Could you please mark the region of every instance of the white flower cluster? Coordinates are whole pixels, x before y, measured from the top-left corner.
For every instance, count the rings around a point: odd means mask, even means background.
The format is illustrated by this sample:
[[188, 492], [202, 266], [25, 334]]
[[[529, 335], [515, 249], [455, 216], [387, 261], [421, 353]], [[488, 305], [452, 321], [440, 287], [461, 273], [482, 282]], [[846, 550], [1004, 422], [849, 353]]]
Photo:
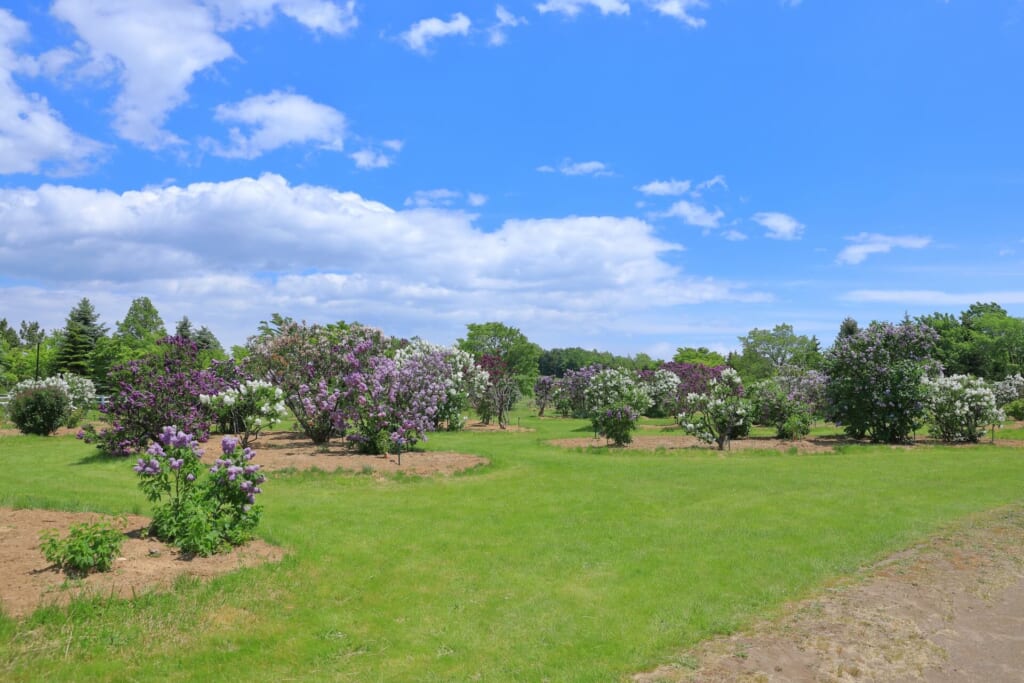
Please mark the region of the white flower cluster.
[[653, 403], [647, 388], [630, 372], [615, 368], [609, 368], [600, 371], [592, 378], [585, 391], [586, 402], [589, 412], [593, 414], [612, 407], [629, 406], [639, 413], [644, 413]]
[[1024, 376], [1019, 373], [1007, 377], [1003, 380], [994, 384], [993, 389], [996, 399], [997, 405], [1002, 407], [1016, 400], [1024, 399]]
[[220, 416], [234, 418], [240, 421], [248, 432], [257, 433], [261, 428], [272, 426], [283, 419], [288, 414], [283, 398], [282, 390], [263, 380], [248, 380], [235, 389], [229, 389], [214, 395], [200, 394], [199, 399], [202, 404], [209, 406]]
[[926, 405], [933, 435], [947, 442], [976, 442], [983, 436], [987, 426], [1001, 423], [1006, 417], [997, 404], [996, 393], [984, 380], [966, 375], [953, 375], [948, 377], [923, 378], [922, 382], [926, 390]]
[[721, 450], [737, 432], [749, 426], [750, 412], [747, 400], [742, 398], [742, 382], [738, 372], [731, 368], [726, 368], [719, 378], [710, 380], [707, 394], [690, 393], [686, 398], [684, 411], [678, 416], [678, 420], [684, 431], [708, 443], [717, 443]]
[[60, 376], [54, 376], [39, 380], [30, 379], [21, 381], [12, 388], [11, 395], [15, 396], [31, 389], [52, 387], [61, 390], [68, 398], [71, 405], [71, 411], [86, 411], [95, 404], [96, 398], [95, 385], [90, 379], [69, 373]]

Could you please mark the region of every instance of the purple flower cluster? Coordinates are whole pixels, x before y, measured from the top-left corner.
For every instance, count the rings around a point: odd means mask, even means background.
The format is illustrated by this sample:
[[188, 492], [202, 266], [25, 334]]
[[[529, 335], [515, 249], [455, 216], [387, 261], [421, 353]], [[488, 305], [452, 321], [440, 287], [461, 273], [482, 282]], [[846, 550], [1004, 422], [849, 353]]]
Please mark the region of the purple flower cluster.
[[226, 507], [241, 502], [241, 513], [248, 513], [256, 500], [256, 495], [263, 493], [260, 487], [267, 479], [260, 471], [262, 466], [251, 462], [257, 454], [252, 448], [238, 449], [238, 440], [233, 437], [224, 437], [221, 442], [223, 457], [217, 459], [209, 469], [212, 488], [216, 496]]

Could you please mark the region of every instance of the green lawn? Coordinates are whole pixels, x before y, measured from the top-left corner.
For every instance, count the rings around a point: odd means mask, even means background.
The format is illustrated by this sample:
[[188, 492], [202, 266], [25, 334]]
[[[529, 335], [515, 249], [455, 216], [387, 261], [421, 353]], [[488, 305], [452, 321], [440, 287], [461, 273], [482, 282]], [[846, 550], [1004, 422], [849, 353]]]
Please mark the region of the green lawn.
[[[773, 452], [651, 452], [554, 448], [544, 441], [590, 433], [587, 422], [519, 417], [532, 432], [438, 434], [425, 447], [484, 454], [493, 465], [463, 476], [423, 480], [314, 473], [273, 475], [266, 485], [263, 536], [291, 552], [283, 563], [237, 573], [206, 584], [182, 581], [172, 593], [124, 601], [79, 602], [67, 610], [45, 609], [22, 621], [0, 618], [0, 680], [269, 680], [436, 681], [614, 681], [672, 659], [683, 647], [718, 633], [728, 632], [973, 512], [1024, 501], [1024, 450], [986, 445], [970, 448], [847, 446], [838, 455], [784, 455]], [[147, 511], [128, 461], [95, 458], [92, 448], [71, 438], [0, 437], [0, 504], [121, 512]]]

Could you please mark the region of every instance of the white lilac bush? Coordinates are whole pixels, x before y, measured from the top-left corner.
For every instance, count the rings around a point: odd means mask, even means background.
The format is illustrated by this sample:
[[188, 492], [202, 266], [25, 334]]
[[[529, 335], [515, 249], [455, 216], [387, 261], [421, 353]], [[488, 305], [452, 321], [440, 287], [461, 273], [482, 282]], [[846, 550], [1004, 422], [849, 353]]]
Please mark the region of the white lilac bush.
[[631, 433], [640, 414], [650, 408], [653, 403], [646, 386], [631, 373], [621, 369], [609, 368], [600, 371], [593, 376], [584, 392], [591, 422], [596, 433], [611, 439], [618, 445], [623, 445], [631, 440]]
[[430, 358], [443, 360], [447, 372], [439, 379], [444, 383], [446, 398], [433, 417], [435, 430], [457, 431], [462, 429], [466, 421], [466, 413], [475, 398], [484, 394], [487, 388], [489, 378], [486, 372], [476, 365], [472, 355], [460, 348], [435, 345], [422, 340], [416, 339], [397, 351], [394, 358], [397, 364], [402, 365], [411, 362], [424, 362], [426, 367], [441, 367], [437, 363], [429, 362]]
[[12, 399], [31, 390], [42, 389], [59, 392], [67, 398], [67, 408], [60, 420], [60, 424], [69, 427], [76, 426], [85, 416], [88, 410], [96, 404], [96, 393], [94, 384], [90, 379], [70, 373], [38, 380], [32, 379], [23, 380], [15, 385], [10, 392]]
[[993, 389], [998, 406], [1003, 407], [1015, 401], [1024, 399], [1024, 377], [1019, 373], [1014, 375], [1008, 376], [1003, 380], [995, 383]]
[[707, 394], [690, 393], [685, 400], [683, 410], [678, 417], [679, 423], [686, 432], [705, 442], [717, 444], [719, 450], [724, 450], [732, 439], [745, 434], [749, 431], [752, 410], [748, 400], [743, 397], [743, 386], [738, 372], [731, 368], [725, 368], [719, 377], [709, 381]]
[[199, 401], [213, 410], [222, 424], [228, 424], [241, 435], [241, 448], [247, 448], [252, 441], [256, 440], [263, 429], [271, 427], [285, 418], [287, 411], [282, 390], [263, 380], [247, 380], [235, 388], [229, 388], [215, 395], [199, 394]]
[[645, 413], [649, 417], [663, 417], [676, 414], [678, 407], [678, 388], [681, 382], [678, 375], [668, 370], [660, 368], [655, 370], [645, 370], [637, 373], [638, 378], [646, 389], [651, 401], [651, 405]]
[[1006, 418], [1003, 412], [997, 405], [996, 393], [984, 380], [966, 375], [951, 375], [953, 376], [921, 379], [925, 390], [925, 402], [932, 435], [946, 442], [977, 442], [984, 434], [987, 426], [1002, 422]]

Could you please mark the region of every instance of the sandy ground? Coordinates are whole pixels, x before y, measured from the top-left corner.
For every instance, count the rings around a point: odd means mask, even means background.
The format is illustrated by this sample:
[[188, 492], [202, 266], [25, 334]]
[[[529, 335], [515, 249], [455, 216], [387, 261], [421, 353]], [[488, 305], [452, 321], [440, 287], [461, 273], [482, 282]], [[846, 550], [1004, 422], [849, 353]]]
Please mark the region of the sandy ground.
[[1024, 681], [1024, 508], [1016, 507], [975, 518], [955, 530], [886, 559], [844, 585], [834, 586], [818, 596], [790, 605], [778, 619], [757, 624], [746, 632], [710, 640], [676, 657], [674, 663], [634, 676], [636, 683], [753, 681], [792, 682], [902, 681], [1007, 683]]
[[40, 549], [40, 532], [54, 528], [63, 537], [73, 523], [98, 521], [104, 517], [90, 513], [72, 513], [43, 510], [13, 510], [0, 508], [0, 604], [6, 614], [17, 617], [26, 615], [45, 604], [67, 604], [74, 595], [89, 594], [127, 598], [151, 590], [169, 588], [178, 576], [185, 575], [208, 578], [264, 562], [280, 560], [284, 554], [281, 549], [257, 540], [230, 552], [209, 557], [185, 558], [175, 549], [155, 540], [141, 537], [150, 520], [137, 516], [128, 516], [125, 542], [111, 572], [91, 574], [82, 579], [72, 579], [46, 561]]

